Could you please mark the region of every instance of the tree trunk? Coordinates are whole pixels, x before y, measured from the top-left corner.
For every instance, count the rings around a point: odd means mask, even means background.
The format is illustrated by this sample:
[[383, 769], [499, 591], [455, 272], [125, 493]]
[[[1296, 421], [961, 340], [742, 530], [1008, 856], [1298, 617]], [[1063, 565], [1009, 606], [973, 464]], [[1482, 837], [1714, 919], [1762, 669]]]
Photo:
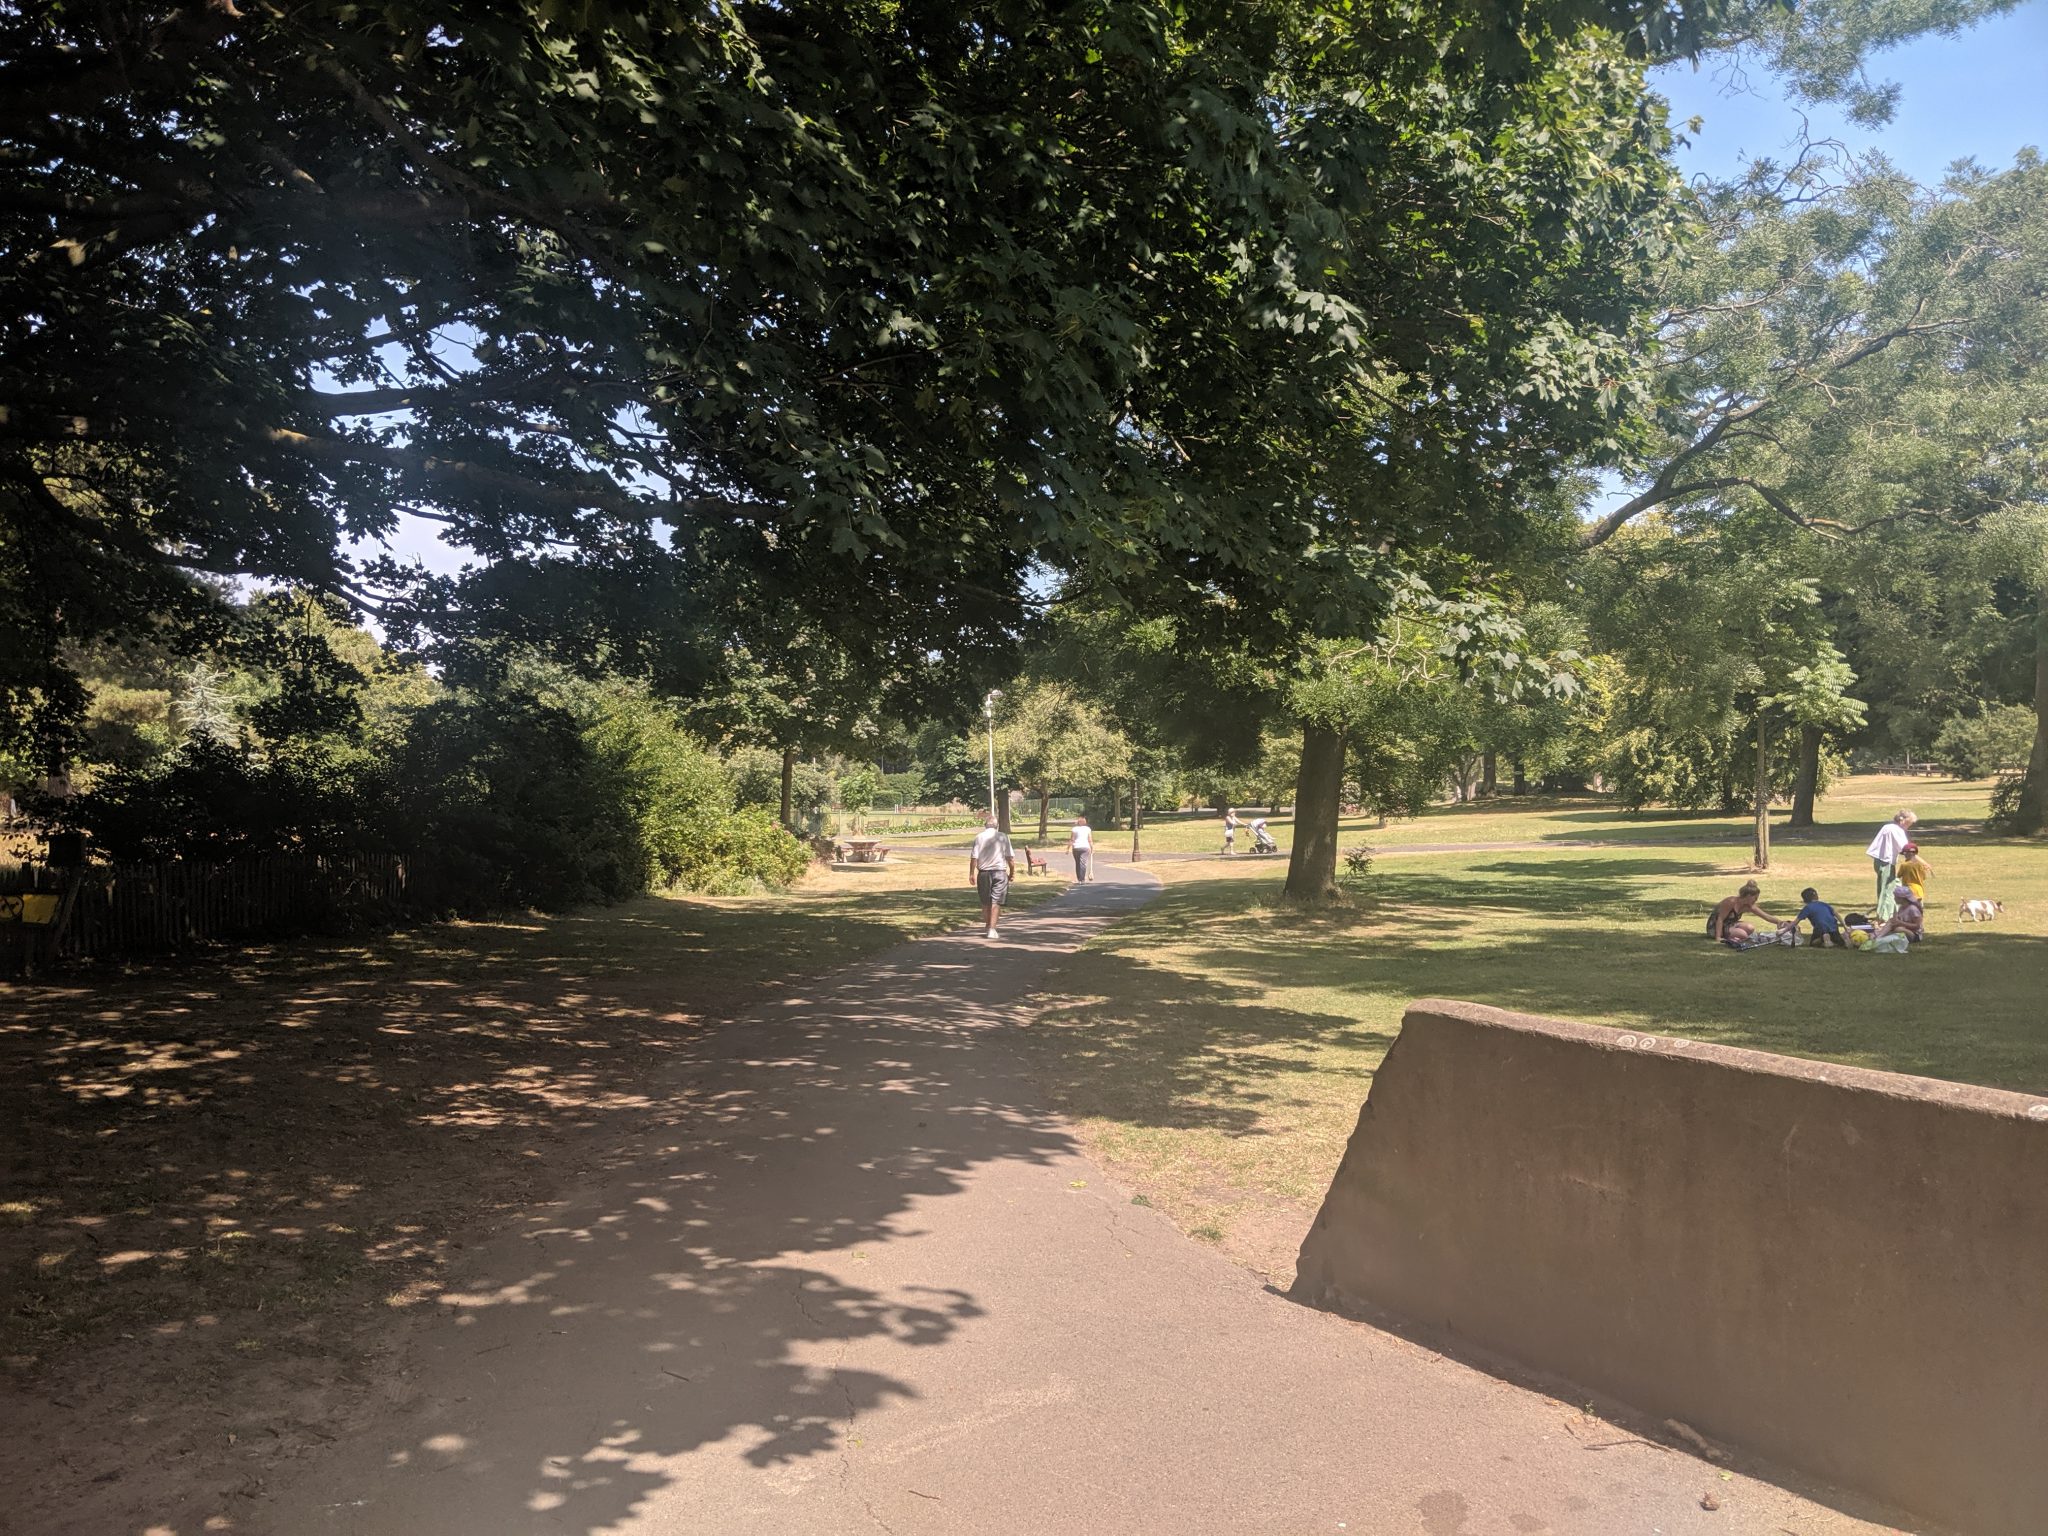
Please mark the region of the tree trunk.
[[1337, 894], [1336, 870], [1345, 748], [1343, 733], [1307, 722], [1297, 784], [1292, 846], [1285, 890], [1288, 896], [1310, 901], [1327, 901]]
[[794, 834], [796, 830], [793, 818], [793, 773], [796, 753], [794, 747], [785, 747], [782, 754], [780, 789], [780, 822], [784, 829]]
[[1524, 763], [1517, 759], [1512, 766], [1512, 793], [1517, 796], [1525, 796], [1528, 792], [1528, 785]]
[[1490, 750], [1484, 753], [1482, 761], [1482, 777], [1480, 792], [1482, 796], [1492, 797], [1498, 794], [1498, 762], [1496, 753]]
[[1141, 854], [1140, 843], [1142, 820], [1141, 802], [1139, 785], [1134, 780], [1131, 796], [1131, 820], [1132, 838], [1131, 863], [1139, 862]]
[[1757, 723], [1756, 746], [1757, 759], [1754, 792], [1755, 837], [1752, 868], [1758, 871], [1768, 870], [1770, 861], [1769, 788], [1769, 728], [1761, 715]]
[[996, 808], [999, 828], [1006, 836], [1012, 831], [1010, 794], [1007, 787], [999, 787], [996, 800]]
[[2044, 586], [2037, 598], [2034, 706], [2037, 718], [2036, 732], [2015, 812], [2014, 830], [2034, 834], [2048, 828], [2048, 586]]
[[1040, 809], [1037, 839], [1041, 847], [1047, 842], [1049, 827], [1049, 810], [1050, 788], [1042, 788], [1039, 795]]
[[1809, 828], [1815, 825], [1814, 814], [1822, 734], [1819, 726], [1805, 725], [1801, 729], [1800, 756], [1789, 826]]

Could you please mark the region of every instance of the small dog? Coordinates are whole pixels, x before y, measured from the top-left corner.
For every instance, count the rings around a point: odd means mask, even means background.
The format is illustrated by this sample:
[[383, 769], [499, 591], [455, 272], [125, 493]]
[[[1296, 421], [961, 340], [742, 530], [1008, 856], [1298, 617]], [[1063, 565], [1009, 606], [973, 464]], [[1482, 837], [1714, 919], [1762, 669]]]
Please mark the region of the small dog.
[[1959, 904], [1958, 915], [1959, 919], [1974, 922], [1988, 922], [1996, 914], [2003, 914], [2004, 909], [2002, 902], [1979, 899], [1966, 899]]

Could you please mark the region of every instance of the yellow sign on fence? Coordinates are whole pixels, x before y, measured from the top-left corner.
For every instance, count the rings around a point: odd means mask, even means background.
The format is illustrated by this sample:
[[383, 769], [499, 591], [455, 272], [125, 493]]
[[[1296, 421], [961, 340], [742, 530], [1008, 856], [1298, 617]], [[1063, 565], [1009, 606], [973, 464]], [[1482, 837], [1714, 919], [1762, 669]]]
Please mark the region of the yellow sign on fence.
[[0, 923], [15, 923], [44, 926], [52, 924], [56, 919], [60, 898], [57, 893], [21, 893], [0, 896]]

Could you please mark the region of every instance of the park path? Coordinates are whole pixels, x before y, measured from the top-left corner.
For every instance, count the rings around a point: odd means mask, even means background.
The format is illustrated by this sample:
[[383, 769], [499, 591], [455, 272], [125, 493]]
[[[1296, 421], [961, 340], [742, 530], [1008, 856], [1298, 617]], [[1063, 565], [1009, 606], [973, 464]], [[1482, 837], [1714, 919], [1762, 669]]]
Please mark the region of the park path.
[[1117, 1190], [1049, 1111], [1003, 1039], [1051, 963], [1157, 889], [1149, 875], [1109, 868], [1101, 881], [1012, 920], [999, 944], [963, 933], [913, 942], [708, 1034], [664, 1095], [661, 1120], [578, 1194], [472, 1251], [461, 1287], [410, 1339], [409, 1408], [297, 1469], [224, 1528], [305, 1536], [586, 1536], [590, 1533], [1131, 1533], [1341, 1532], [1427, 1536], [1788, 1533], [1806, 1536], [1881, 1529], [1766, 1481], [1734, 1475], [1374, 1328], [1296, 1306]]

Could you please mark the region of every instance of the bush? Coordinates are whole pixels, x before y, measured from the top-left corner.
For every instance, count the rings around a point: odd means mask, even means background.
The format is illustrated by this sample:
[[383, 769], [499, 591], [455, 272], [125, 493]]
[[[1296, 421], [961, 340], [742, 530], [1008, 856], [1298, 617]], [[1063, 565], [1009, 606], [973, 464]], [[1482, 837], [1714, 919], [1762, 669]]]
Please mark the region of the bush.
[[[719, 892], [788, 887], [806, 868], [809, 853], [761, 806], [735, 812], [734, 774], [684, 729], [676, 712], [639, 688], [618, 682], [588, 683], [547, 667], [526, 665], [486, 687], [438, 697], [372, 740], [359, 718], [307, 736], [268, 742], [196, 734], [169, 756], [141, 767], [105, 771], [86, 794], [33, 807], [44, 824], [87, 831], [98, 853], [117, 862], [178, 858], [213, 860], [280, 851], [391, 850], [408, 856], [415, 899], [423, 911], [473, 913], [530, 907], [551, 910], [636, 896], [656, 885]], [[780, 757], [765, 754], [779, 799]]]
[[2028, 762], [2036, 730], [2035, 711], [2023, 705], [1997, 705], [1982, 710], [1979, 714], [1954, 716], [1944, 724], [1933, 745], [1936, 758], [1964, 778], [1986, 778], [2023, 769]]
[[618, 765], [603, 758], [570, 710], [517, 693], [444, 700], [421, 711], [399, 757], [397, 822], [402, 846], [413, 856], [430, 888], [428, 904], [439, 909], [471, 912], [523, 907], [557, 910], [591, 901], [616, 901], [646, 890], [649, 858], [637, 822], [625, 811]]
[[162, 760], [104, 773], [89, 791], [67, 799], [24, 796], [32, 815], [46, 826], [87, 832], [97, 853], [114, 862], [147, 862], [165, 859], [221, 860], [277, 852], [333, 853], [390, 846], [383, 829], [364, 821], [363, 806], [384, 799], [384, 784], [353, 755], [307, 747], [258, 756], [242, 745], [195, 736]]
[[804, 873], [813, 856], [804, 843], [786, 831], [764, 807], [745, 807], [722, 821], [690, 872], [689, 888], [709, 894], [735, 895], [762, 888], [785, 889]]
[[[727, 760], [727, 771], [733, 782], [735, 802], [741, 806], [762, 806], [779, 813], [781, 792], [781, 753], [765, 748], [741, 748]], [[799, 760], [792, 767], [792, 812], [797, 815], [814, 815], [831, 803], [836, 789], [831, 775], [816, 764]]]
[[735, 801], [739, 806], [761, 806], [780, 808], [780, 755], [763, 748], [741, 748], [727, 758], [726, 767], [732, 784]]
[[584, 731], [607, 771], [606, 793], [637, 842], [640, 890], [657, 885], [699, 888], [700, 870], [715, 860], [712, 851], [721, 825], [733, 810], [733, 786], [722, 763], [685, 732], [673, 711], [635, 691], [612, 691], [598, 702]]
[[924, 774], [919, 770], [914, 768], [903, 772], [881, 775], [876, 803], [893, 807], [905, 807], [917, 805], [924, 790]]

